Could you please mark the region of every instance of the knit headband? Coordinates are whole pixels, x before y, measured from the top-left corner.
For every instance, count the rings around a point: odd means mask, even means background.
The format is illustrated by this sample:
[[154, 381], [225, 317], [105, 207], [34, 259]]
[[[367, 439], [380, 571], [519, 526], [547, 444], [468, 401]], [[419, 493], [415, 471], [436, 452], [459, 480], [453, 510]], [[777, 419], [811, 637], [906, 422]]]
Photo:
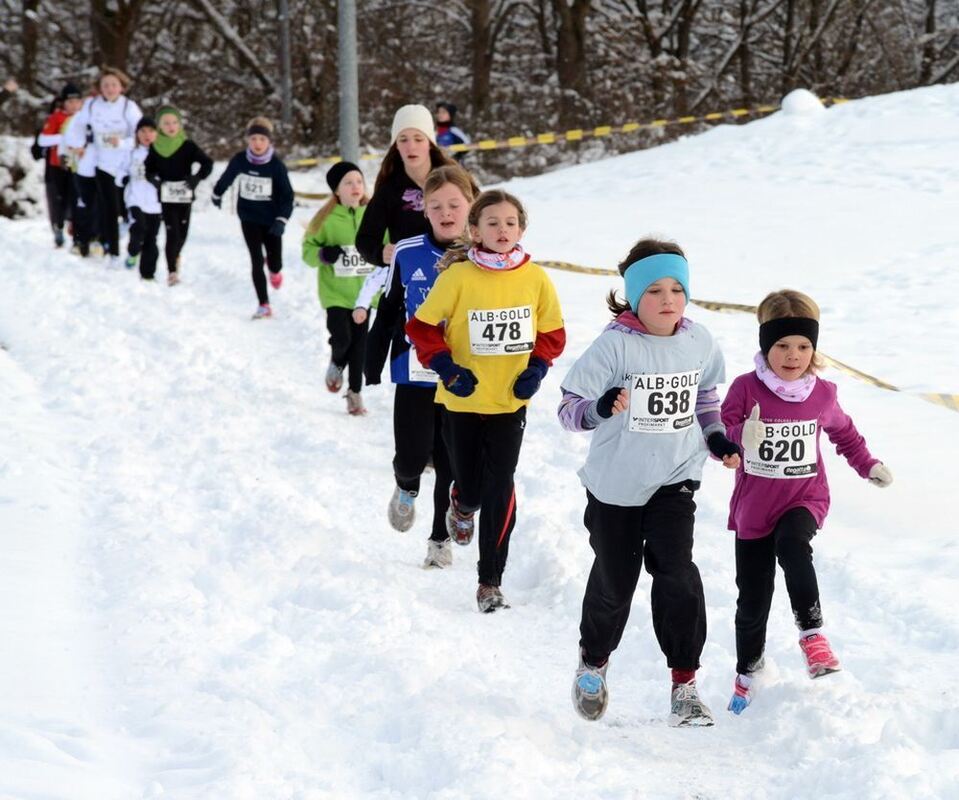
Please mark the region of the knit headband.
[[636, 314], [641, 297], [649, 285], [662, 278], [671, 277], [681, 284], [688, 303], [689, 295], [689, 276], [688, 263], [684, 257], [669, 253], [662, 253], [645, 257], [631, 264], [623, 273], [625, 284], [625, 295], [632, 309]]
[[770, 350], [776, 342], [787, 336], [798, 335], [806, 337], [811, 343], [814, 350], [817, 346], [819, 327], [819, 321], [810, 318], [798, 317], [784, 317], [767, 321], [761, 324], [759, 330], [760, 349], [763, 355], [767, 356]]
[[272, 140], [272, 132], [266, 127], [261, 125], [253, 124], [248, 127], [246, 131], [246, 136], [250, 136], [258, 134], [265, 136], [271, 140]]

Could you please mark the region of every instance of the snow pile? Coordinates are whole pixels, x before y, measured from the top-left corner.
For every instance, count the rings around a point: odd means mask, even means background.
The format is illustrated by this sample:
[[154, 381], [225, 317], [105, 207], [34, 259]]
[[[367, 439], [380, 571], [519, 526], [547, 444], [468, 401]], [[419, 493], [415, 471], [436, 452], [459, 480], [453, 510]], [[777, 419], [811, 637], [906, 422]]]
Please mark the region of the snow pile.
[[[142, 285], [134, 274], [53, 252], [44, 220], [0, 221], [0, 397], [0, 549], [0, 636], [10, 644], [0, 667], [0, 797], [87, 800], [247, 798], [659, 798], [944, 798], [959, 786], [959, 705], [947, 682], [959, 657], [959, 626], [953, 608], [959, 561], [948, 494], [959, 482], [959, 415], [916, 398], [916, 391], [957, 391], [959, 213], [959, 85], [851, 102], [812, 117], [802, 138], [786, 113], [604, 162], [509, 183], [531, 212], [525, 244], [534, 257], [610, 267], [646, 232], [678, 239], [690, 255], [693, 297], [754, 304], [769, 289], [790, 286], [807, 291], [823, 306], [822, 350], [905, 389], [894, 394], [830, 371], [844, 406], [897, 479], [885, 492], [864, 483], [825, 445], [834, 507], [814, 545], [828, 633], [845, 671], [814, 682], [806, 679], [781, 580], [770, 618], [766, 663], [754, 703], [740, 719], [723, 711], [733, 682], [735, 589], [732, 537], [725, 529], [732, 475], [709, 462], [698, 503], [696, 557], [706, 589], [710, 631], [698, 683], [719, 720], [712, 730], [667, 729], [669, 677], [651, 630], [647, 576], [642, 576], [628, 627], [609, 669], [611, 709], [597, 725], [576, 718], [570, 702], [581, 598], [591, 560], [582, 514], [585, 498], [576, 476], [589, 440], [561, 431], [555, 418], [561, 378], [608, 320], [603, 298], [615, 279], [555, 272], [570, 343], [532, 404], [517, 478], [518, 520], [503, 586], [511, 611], [483, 617], [474, 608], [476, 546], [456, 549], [452, 570], [423, 572], [432, 478], [425, 477], [416, 526], [404, 536], [387, 528], [385, 509], [392, 490], [392, 391], [388, 385], [364, 390], [370, 416], [352, 419], [322, 384], [329, 353], [312, 271], [299, 264], [296, 232], [313, 210], [298, 208], [285, 244], [286, 282], [273, 297], [275, 319], [255, 323], [247, 257], [235, 216], [201, 207], [195, 213], [179, 286]], [[750, 369], [758, 332], [751, 316], [692, 309], [689, 315], [708, 326], [724, 348], [729, 378]]]
[[782, 113], [792, 116], [797, 116], [817, 114], [825, 110], [824, 106], [820, 99], [813, 93], [805, 89], [795, 89], [783, 98], [781, 104]]
[[44, 200], [44, 180], [43, 176], [44, 162], [34, 160], [30, 152], [32, 140], [7, 136], [0, 136], [0, 216], [13, 218], [35, 216], [45, 213]]

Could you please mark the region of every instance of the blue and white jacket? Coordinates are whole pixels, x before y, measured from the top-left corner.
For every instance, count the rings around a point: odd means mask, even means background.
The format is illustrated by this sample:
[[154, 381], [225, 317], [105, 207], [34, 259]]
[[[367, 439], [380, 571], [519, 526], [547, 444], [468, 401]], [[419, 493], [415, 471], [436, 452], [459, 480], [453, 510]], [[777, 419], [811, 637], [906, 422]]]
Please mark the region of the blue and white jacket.
[[428, 295], [438, 275], [436, 265], [446, 251], [446, 246], [438, 244], [429, 233], [402, 239], [396, 245], [376, 317], [370, 329], [365, 358], [365, 375], [367, 384], [378, 384], [389, 352], [391, 360], [391, 382], [427, 387], [435, 387], [436, 375], [421, 366], [405, 333], [405, 326]]

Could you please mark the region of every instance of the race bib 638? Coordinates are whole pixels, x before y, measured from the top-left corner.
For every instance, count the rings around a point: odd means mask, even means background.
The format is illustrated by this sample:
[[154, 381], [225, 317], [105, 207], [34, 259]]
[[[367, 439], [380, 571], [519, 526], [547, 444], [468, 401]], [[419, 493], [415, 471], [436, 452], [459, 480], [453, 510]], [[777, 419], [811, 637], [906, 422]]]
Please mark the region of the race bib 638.
[[699, 369], [687, 372], [660, 374], [635, 374], [629, 376], [630, 400], [628, 430], [633, 432], [654, 433], [675, 433], [683, 431], [693, 424], [700, 373]]

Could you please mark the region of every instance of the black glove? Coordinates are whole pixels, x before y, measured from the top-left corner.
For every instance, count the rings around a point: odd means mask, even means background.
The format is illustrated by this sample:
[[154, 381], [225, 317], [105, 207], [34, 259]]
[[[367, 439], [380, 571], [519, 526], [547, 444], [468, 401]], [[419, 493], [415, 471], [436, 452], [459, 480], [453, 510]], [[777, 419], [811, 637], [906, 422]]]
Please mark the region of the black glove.
[[711, 454], [720, 459], [726, 456], [742, 455], [742, 451], [740, 447], [728, 439], [724, 433], [718, 432], [713, 432], [706, 440], [707, 446]]
[[623, 389], [623, 387], [613, 387], [603, 394], [596, 402], [596, 410], [598, 415], [606, 420], [613, 415], [613, 406]]
[[130, 182], [130, 175], [126, 175], [122, 178], [121, 183], [123, 188], [127, 187]]
[[162, 180], [158, 174], [147, 174], [145, 177], [147, 181], [152, 185], [159, 191], [162, 184]]
[[450, 352], [442, 352], [432, 358], [429, 367], [438, 374], [444, 385], [454, 395], [465, 398], [471, 395], [475, 390], [478, 380], [470, 370], [453, 362]]
[[285, 222], [280, 219], [275, 219], [269, 230], [270, 235], [277, 237], [282, 237], [285, 229]]
[[339, 246], [324, 246], [319, 249], [320, 260], [327, 264], [334, 264], [340, 257], [343, 253], [343, 248]]
[[531, 398], [539, 389], [542, 381], [548, 370], [548, 366], [544, 360], [538, 357], [530, 357], [527, 368], [519, 374], [514, 383], [513, 393], [516, 398], [525, 400]]
[[198, 175], [192, 175], [185, 180], [187, 184], [191, 190], [191, 191], [195, 191], [196, 187], [197, 187], [201, 180]]
[[211, 198], [211, 201], [214, 206], [219, 209], [222, 205], [222, 197], [214, 194]]

